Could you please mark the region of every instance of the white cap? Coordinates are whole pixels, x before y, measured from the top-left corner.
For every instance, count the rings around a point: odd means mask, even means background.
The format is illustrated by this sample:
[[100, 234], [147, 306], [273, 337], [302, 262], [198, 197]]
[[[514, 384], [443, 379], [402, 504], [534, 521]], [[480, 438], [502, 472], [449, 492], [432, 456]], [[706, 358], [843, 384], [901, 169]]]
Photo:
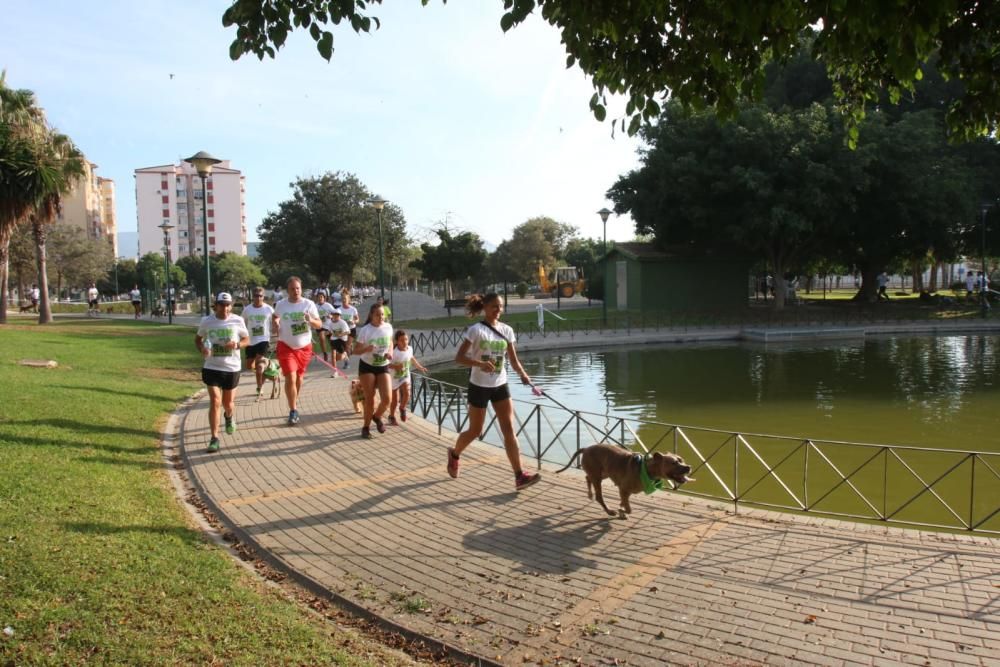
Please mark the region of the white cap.
[[233, 304], [233, 299], [230, 293], [224, 292], [220, 292], [217, 296], [215, 302], [225, 304]]
[[341, 309], [337, 308], [334, 308], [331, 313], [331, 315], [335, 314], [338, 315], [342, 315], [342, 313]]

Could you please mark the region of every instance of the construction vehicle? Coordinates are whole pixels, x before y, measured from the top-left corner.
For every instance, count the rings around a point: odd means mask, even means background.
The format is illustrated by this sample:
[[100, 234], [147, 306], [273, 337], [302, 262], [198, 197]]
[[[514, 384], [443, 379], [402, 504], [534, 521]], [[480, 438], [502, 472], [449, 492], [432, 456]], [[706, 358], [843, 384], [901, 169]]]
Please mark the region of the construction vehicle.
[[[570, 298], [579, 293], [583, 293], [586, 288], [586, 281], [582, 269], [571, 266], [559, 267], [554, 270], [551, 282], [549, 276], [543, 265], [539, 264], [538, 269], [539, 286], [543, 294], [565, 298]], [[558, 296], [556, 291], [558, 287]]]

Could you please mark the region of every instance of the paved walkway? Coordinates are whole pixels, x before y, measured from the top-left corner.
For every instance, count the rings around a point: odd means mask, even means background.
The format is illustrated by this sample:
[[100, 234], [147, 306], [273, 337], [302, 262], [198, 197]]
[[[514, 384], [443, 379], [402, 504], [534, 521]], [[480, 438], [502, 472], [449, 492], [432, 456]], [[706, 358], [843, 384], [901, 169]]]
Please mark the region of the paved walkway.
[[634, 498], [632, 520], [609, 520], [587, 496], [581, 473], [544, 471], [541, 483], [517, 494], [503, 452], [477, 442], [464, 454], [460, 479], [450, 479], [445, 472], [446, 448], [453, 439], [417, 417], [369, 441], [360, 439], [360, 418], [352, 414], [344, 379], [332, 379], [315, 362], [304, 384], [301, 425], [288, 427], [285, 399], [253, 401], [251, 378], [245, 377], [237, 399], [238, 432], [224, 437], [218, 454], [204, 453], [208, 438], [206, 400], [195, 401], [178, 420], [183, 455], [193, 480], [222, 519], [290, 570], [392, 622], [488, 662], [507, 664], [662, 664], [1000, 665], [1000, 541], [750, 512], [733, 515], [722, 506], [669, 493]]

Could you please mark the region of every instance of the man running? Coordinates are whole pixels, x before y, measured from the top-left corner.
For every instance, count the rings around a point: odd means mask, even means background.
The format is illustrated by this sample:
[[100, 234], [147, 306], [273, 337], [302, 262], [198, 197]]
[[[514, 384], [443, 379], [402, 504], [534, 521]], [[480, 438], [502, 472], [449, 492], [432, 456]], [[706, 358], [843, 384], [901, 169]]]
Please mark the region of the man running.
[[252, 304], [245, 307], [241, 313], [250, 337], [249, 345], [246, 349], [246, 368], [255, 370], [256, 382], [256, 397], [260, 396], [264, 379], [264, 373], [265, 367], [256, 363], [258, 358], [267, 356], [268, 347], [271, 333], [271, 323], [274, 313], [274, 309], [264, 302], [264, 288], [256, 287], [253, 292]]
[[327, 300], [325, 292], [318, 292], [316, 295], [316, 306], [320, 319], [323, 323], [323, 327], [319, 331], [319, 338], [322, 355], [324, 361], [329, 361], [327, 339], [328, 341], [330, 329], [329, 327], [331, 314], [334, 312], [334, 308]]
[[99, 297], [99, 293], [96, 287], [96, 284], [92, 282], [87, 292], [88, 308], [87, 315], [96, 317], [99, 313], [98, 301]]
[[[352, 348], [357, 338], [357, 326], [359, 322], [359, 315], [357, 309], [352, 304], [351, 293], [347, 290], [342, 291], [342, 304], [341, 309], [342, 317], [349, 327], [349, 340], [347, 352], [348, 355], [353, 354]], [[349, 357], [344, 360], [344, 369], [350, 368], [350, 362]]]
[[210, 400], [209, 415], [210, 439], [207, 452], [219, 452], [220, 411], [224, 411], [226, 434], [232, 434], [236, 431], [234, 393], [240, 378], [240, 349], [245, 348], [249, 341], [248, 333], [241, 318], [232, 313], [233, 298], [229, 293], [221, 292], [216, 298], [212, 314], [202, 318], [194, 340], [196, 346], [203, 358], [202, 378], [207, 388]]
[[134, 319], [140, 319], [142, 307], [141, 300], [141, 292], [138, 287], [138, 285], [134, 285], [133, 289], [129, 293], [131, 303], [134, 309]]
[[298, 424], [300, 419], [297, 407], [297, 402], [303, 379], [312, 356], [312, 336], [311, 329], [320, 329], [322, 325], [316, 306], [312, 301], [302, 297], [302, 280], [295, 275], [288, 279], [287, 286], [288, 296], [276, 304], [272, 318], [278, 333], [277, 357], [285, 379], [285, 392], [289, 408], [288, 425]]

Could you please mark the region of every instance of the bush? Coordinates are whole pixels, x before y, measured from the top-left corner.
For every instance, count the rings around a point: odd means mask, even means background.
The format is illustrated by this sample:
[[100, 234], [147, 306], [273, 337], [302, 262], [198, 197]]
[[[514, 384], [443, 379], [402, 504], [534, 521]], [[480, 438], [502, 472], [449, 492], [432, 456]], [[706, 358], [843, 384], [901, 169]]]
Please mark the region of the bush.
[[515, 288], [516, 292], [521, 299], [525, 298], [528, 292], [529, 288], [527, 284], [522, 281], [517, 284]]

